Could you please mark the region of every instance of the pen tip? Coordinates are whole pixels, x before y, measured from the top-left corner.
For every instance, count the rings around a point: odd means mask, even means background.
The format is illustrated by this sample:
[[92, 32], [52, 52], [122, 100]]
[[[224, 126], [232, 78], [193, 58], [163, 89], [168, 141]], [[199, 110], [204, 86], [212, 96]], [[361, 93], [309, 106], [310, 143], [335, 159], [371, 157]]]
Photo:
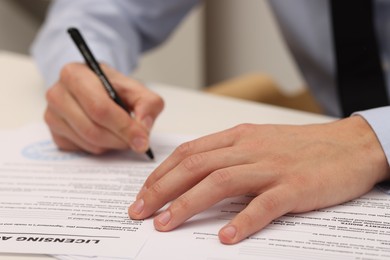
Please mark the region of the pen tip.
[[150, 148], [146, 151], [146, 155], [152, 160], [154, 160], [154, 158], [155, 158], [153, 153], [151, 149]]

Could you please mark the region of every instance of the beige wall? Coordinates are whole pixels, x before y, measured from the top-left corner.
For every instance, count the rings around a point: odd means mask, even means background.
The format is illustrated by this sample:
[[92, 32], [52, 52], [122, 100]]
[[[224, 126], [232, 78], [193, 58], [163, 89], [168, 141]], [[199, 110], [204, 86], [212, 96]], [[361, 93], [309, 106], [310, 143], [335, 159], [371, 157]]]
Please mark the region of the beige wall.
[[264, 72], [273, 76], [286, 92], [294, 91], [303, 85], [300, 75], [297, 72], [295, 65], [292, 61], [289, 52], [287, 51], [269, 7], [267, 1], [263, 0], [213, 0], [207, 2], [206, 20], [209, 27], [206, 27], [206, 38], [207, 54], [206, 65], [208, 66], [206, 78], [209, 83], [217, 82], [224, 79], [250, 72]]
[[26, 54], [28, 53], [28, 49], [35, 34], [37, 29], [39, 28], [39, 22], [36, 20], [25, 10], [11, 1], [5, 0], [0, 0], [0, 50], [6, 50]]

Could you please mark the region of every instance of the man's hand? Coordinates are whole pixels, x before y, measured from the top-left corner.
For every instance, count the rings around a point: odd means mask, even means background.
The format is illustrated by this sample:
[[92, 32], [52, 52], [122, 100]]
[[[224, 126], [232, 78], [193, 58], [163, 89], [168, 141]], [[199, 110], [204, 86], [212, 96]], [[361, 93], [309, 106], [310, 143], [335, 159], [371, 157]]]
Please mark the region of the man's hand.
[[[112, 149], [126, 149], [130, 148], [139, 153], [145, 152], [149, 146], [148, 139], [149, 132], [156, 118], [162, 110], [164, 105], [161, 98], [146, 88], [138, 82], [127, 77], [107, 66], [102, 67], [118, 94], [130, 111], [126, 111], [114, 102], [106, 92], [102, 84], [94, 73], [85, 64], [74, 63], [66, 65], [62, 70], [59, 81], [47, 91], [46, 99], [48, 103], [45, 114], [45, 120], [49, 127], [54, 140], [60, 149], [67, 150], [83, 150], [95, 154], [99, 154]], [[130, 112], [135, 116], [130, 117]]]
[[134, 219], [147, 218], [171, 200], [172, 204], [154, 219], [154, 224], [157, 230], [164, 231], [172, 230], [194, 215], [206, 209], [225, 198], [249, 193], [256, 195], [250, 204], [219, 232], [219, 237], [222, 243], [233, 244], [260, 230], [273, 220], [289, 212], [296, 213], [309, 211], [338, 204], [360, 196], [372, 189], [375, 184], [389, 177], [389, 166], [383, 151], [375, 135], [365, 120], [358, 115], [346, 119], [327, 124], [299, 126], [273, 125], [254, 125], [246, 124], [218, 133], [203, 137], [179, 146], [147, 179], [134, 204], [129, 207], [129, 216]]

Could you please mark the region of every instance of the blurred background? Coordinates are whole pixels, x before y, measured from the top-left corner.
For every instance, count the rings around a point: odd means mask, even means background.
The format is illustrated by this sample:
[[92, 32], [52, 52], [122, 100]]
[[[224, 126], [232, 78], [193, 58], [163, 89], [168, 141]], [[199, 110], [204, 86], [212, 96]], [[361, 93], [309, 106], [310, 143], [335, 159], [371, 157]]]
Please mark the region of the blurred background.
[[[192, 12], [165, 44], [143, 56], [135, 76], [147, 81], [154, 81], [197, 89], [248, 73], [264, 72], [271, 76], [285, 92], [293, 92], [299, 90], [303, 85], [302, 80], [286, 48], [278, 31], [276, 24], [266, 0], [215, 0], [206, 1]], [[44, 15], [51, 0], [0, 0], [0, 51], [7, 51], [28, 54], [30, 44], [44, 19]]]

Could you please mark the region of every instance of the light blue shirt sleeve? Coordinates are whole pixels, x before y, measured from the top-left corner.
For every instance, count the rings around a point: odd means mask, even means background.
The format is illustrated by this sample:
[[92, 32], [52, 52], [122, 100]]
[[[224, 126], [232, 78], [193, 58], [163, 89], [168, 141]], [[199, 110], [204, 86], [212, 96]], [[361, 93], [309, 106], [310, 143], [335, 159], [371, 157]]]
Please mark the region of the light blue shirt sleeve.
[[354, 115], [359, 115], [363, 117], [368, 123], [374, 131], [379, 141], [386, 156], [388, 164], [390, 165], [390, 120], [386, 120], [386, 118], [389, 118], [390, 112], [390, 106], [385, 106], [387, 107], [383, 107], [367, 110], [354, 113]]
[[139, 56], [142, 52], [146, 51], [164, 41], [198, 0], [80, 0], [55, 0], [52, 4], [45, 22], [37, 36], [32, 46], [31, 52], [45, 80], [47, 86], [51, 86], [58, 78], [61, 68], [69, 62], [82, 61], [82, 58], [67, 33], [68, 27], [76, 27], [81, 30], [97, 59], [110, 65], [125, 74], [129, 73], [136, 67]]

